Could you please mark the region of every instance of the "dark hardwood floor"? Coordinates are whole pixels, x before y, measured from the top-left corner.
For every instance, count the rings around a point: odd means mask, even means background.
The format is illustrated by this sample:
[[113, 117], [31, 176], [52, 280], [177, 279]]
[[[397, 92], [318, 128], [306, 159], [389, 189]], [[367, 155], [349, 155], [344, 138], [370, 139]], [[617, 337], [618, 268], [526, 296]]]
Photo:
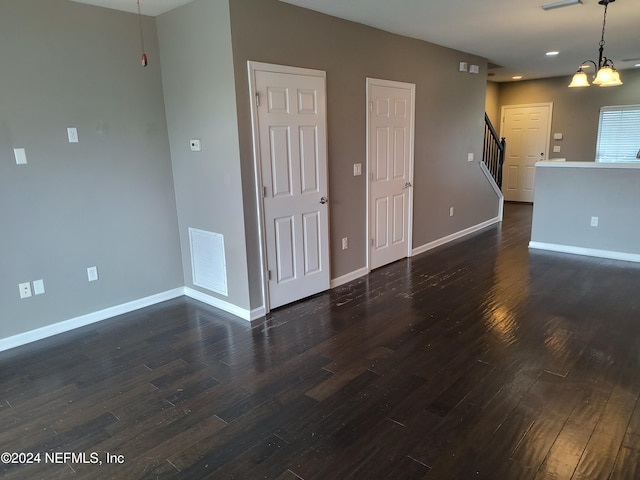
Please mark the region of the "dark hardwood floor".
[[504, 223], [439, 249], [378, 269], [367, 277], [273, 312], [267, 319], [252, 325], [185, 297], [0, 354], [0, 452], [40, 452], [40, 462], [28, 465], [0, 463], [3, 479], [187, 478], [192, 479], [566, 479], [640, 479], [640, 265], [528, 250], [532, 206], [506, 204]]

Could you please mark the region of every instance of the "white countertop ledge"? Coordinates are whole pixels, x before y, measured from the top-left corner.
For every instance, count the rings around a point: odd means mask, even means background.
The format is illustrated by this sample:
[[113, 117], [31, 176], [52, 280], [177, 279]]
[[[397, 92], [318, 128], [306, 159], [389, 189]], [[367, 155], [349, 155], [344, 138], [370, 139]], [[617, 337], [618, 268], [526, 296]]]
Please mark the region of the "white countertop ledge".
[[544, 167], [563, 168], [584, 168], [607, 169], [640, 169], [640, 162], [618, 163], [581, 162], [569, 161], [538, 161], [535, 165], [540, 168]]

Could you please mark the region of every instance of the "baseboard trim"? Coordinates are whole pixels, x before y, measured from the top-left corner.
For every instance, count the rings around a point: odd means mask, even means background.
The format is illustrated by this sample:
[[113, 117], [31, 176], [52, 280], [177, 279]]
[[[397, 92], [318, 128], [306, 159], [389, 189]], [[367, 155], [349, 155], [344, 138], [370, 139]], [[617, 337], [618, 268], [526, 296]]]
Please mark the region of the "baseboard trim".
[[360, 269], [349, 273], [331, 280], [330, 283], [330, 288], [332, 289], [341, 286], [359, 278], [365, 276], [369, 273], [369, 269], [365, 267]]
[[448, 243], [479, 231], [493, 225], [501, 222], [501, 216], [496, 217], [476, 225], [446, 236], [416, 248], [412, 250], [412, 256], [420, 254]]
[[244, 320], [251, 321], [265, 315], [264, 308], [260, 308], [249, 311], [249, 310], [242, 308], [228, 302], [193, 289], [189, 287], [184, 287], [184, 294], [188, 297], [202, 302], [206, 304], [220, 309], [236, 316]]
[[542, 250], [586, 256], [640, 263], [640, 254], [636, 254], [621, 252], [588, 248], [565, 245], [531, 241], [529, 243], [529, 248], [534, 249]]
[[484, 161], [480, 161], [479, 163], [481, 170], [484, 174], [495, 193], [498, 199], [499, 204], [498, 206], [499, 210], [498, 214], [498, 218], [502, 221], [503, 217], [504, 201], [504, 196], [500, 188], [497, 184], [491, 173], [488, 168], [485, 164]]
[[266, 309], [264, 306], [254, 309], [253, 308], [250, 312], [250, 321], [253, 322], [253, 321], [261, 319], [266, 316]]
[[[0, 339], [0, 352], [14, 348], [110, 318], [182, 296], [186, 296], [227, 312], [247, 321], [253, 321], [266, 316], [266, 309], [262, 307], [250, 310], [244, 309], [223, 300], [208, 295], [188, 287], [181, 287], [164, 292], [57, 323], [8, 337]], [[501, 218], [497, 217], [482, 223], [447, 236], [412, 250], [412, 255], [417, 255], [500, 222]], [[331, 280], [329, 288], [335, 288], [367, 275], [370, 270], [366, 267], [357, 270]], [[616, 252], [593, 251], [591, 252], [605, 252], [615, 256], [598, 255], [592, 254], [592, 256], [640, 262], [640, 255], [624, 254]], [[545, 244], [530, 242], [529, 247], [551, 250], [553, 248], [544, 248]], [[565, 250], [554, 250], [569, 253], [578, 253]], [[585, 255], [590, 253], [579, 253]], [[572, 247], [556, 246], [567, 248]]]
[[184, 288], [181, 287], [157, 294], [91, 313], [53, 324], [4, 338], [0, 340], [0, 351], [4, 351], [75, 329], [95, 323], [159, 303], [179, 297], [184, 295]]

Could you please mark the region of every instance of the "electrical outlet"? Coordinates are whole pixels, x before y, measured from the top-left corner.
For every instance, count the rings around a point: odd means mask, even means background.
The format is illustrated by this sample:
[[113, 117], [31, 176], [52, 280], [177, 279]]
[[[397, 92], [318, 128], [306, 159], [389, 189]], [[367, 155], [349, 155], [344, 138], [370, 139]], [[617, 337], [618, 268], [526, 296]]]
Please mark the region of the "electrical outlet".
[[590, 225], [593, 227], [597, 227], [599, 222], [599, 217], [597, 217], [593, 216], [592, 218], [591, 216], [591, 221]]
[[87, 273], [88, 281], [90, 282], [97, 281], [98, 279], [98, 273], [97, 268], [98, 267], [95, 266], [87, 268]]
[[348, 237], [343, 237], [342, 240], [342, 249], [344, 250], [348, 249]]
[[454, 206], [450, 207], [449, 212], [450, 217], [453, 217], [454, 215], [454, 207], [452, 207]]
[[78, 143], [79, 141], [78, 135], [77, 128], [73, 127], [69, 127], [67, 128], [68, 142], [71, 143]]
[[25, 283], [23, 283], [19, 284], [19, 288], [20, 298], [22, 299], [27, 298], [32, 296], [32, 293], [30, 281]]

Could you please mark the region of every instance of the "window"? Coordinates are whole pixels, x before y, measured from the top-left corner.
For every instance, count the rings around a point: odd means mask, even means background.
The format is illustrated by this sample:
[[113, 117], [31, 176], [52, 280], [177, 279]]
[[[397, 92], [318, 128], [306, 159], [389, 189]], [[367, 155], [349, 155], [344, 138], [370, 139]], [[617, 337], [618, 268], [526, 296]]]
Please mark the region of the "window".
[[640, 162], [640, 105], [629, 105], [627, 106], [609, 106], [601, 108], [600, 114], [597, 147], [596, 152], [596, 161], [609, 163], [622, 162]]

